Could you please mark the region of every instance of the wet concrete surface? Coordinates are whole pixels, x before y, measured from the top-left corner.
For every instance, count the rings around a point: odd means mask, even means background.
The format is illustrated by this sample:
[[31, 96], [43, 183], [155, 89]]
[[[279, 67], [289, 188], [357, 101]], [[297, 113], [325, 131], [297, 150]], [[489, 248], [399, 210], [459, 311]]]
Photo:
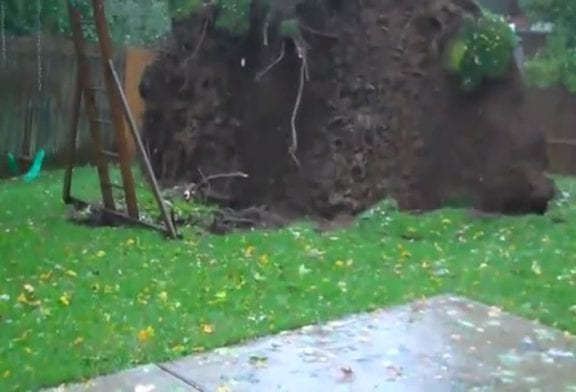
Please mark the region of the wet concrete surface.
[[112, 375], [97, 378], [84, 384], [79, 384], [57, 387], [45, 391], [47, 392], [152, 392], [198, 392], [198, 390], [180, 380], [156, 365], [145, 365]]
[[562, 333], [510, 315], [493, 308], [458, 297], [442, 296], [405, 306], [355, 316], [321, 326], [313, 326], [256, 341], [243, 346], [223, 349], [202, 355], [197, 355], [168, 364], [168, 368], [206, 391], [262, 392], [267, 391], [412, 391], [576, 391], [576, 340]]
[[[164, 391], [252, 392], [287, 391], [293, 392], [372, 391], [451, 391], [576, 391], [576, 338], [569, 335], [460, 297], [440, 296], [407, 305], [354, 316], [322, 325], [307, 327], [247, 343], [185, 358], [152, 369], [162, 384], [150, 378], [135, 379], [139, 373], [120, 374], [107, 379], [106, 389], [96, 387], [81, 390], [108, 391], [136, 391], [135, 385], [153, 387], [142, 392]], [[129, 389], [112, 389], [114, 377], [119, 377], [116, 384]]]

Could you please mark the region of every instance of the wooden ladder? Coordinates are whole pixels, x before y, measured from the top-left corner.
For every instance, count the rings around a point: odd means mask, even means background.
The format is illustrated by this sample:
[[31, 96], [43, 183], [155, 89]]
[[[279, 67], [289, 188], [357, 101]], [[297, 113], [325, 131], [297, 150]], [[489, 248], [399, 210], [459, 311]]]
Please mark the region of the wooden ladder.
[[[76, 0], [66, 0], [72, 32], [77, 62], [77, 76], [69, 145], [69, 158], [64, 180], [63, 199], [66, 204], [89, 204], [71, 196], [72, 180], [79, 123], [81, 102], [83, 101], [88, 122], [93, 152], [93, 162], [97, 169], [103, 206], [102, 211], [110, 216], [131, 222], [153, 227], [166, 233], [174, 239], [178, 236], [173, 222], [161, 193], [143, 144], [114, 65], [112, 44], [105, 16], [103, 0], [91, 0], [92, 19], [84, 21]], [[127, 122], [138, 153], [144, 162], [144, 167], [161, 214], [164, 226], [160, 226], [142, 221], [140, 216], [129, 146], [129, 138], [125, 129], [125, 118]], [[89, 23], [95, 27], [99, 49], [98, 57], [102, 67], [104, 86], [95, 86], [95, 79], [92, 74], [83, 27]], [[105, 151], [102, 133], [103, 127], [112, 127], [117, 151]], [[96, 98], [97, 94], [105, 94], [108, 102], [111, 118], [105, 119], [99, 118], [99, 112]], [[122, 184], [112, 183], [109, 167], [111, 161], [117, 163], [120, 169]], [[123, 192], [126, 211], [119, 211], [114, 198], [113, 189], [119, 189]]]

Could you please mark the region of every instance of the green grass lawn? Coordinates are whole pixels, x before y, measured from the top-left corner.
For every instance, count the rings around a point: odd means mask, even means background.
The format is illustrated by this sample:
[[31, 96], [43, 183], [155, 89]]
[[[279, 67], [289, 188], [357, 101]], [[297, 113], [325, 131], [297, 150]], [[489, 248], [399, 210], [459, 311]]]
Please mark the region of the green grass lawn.
[[[301, 224], [276, 232], [256, 232], [223, 236], [198, 236], [184, 230], [185, 240], [165, 241], [157, 232], [140, 229], [89, 228], [70, 224], [60, 198], [61, 172], [49, 173], [33, 184], [5, 180], [0, 187], [0, 391], [23, 391], [78, 380], [148, 362], [160, 361], [313, 322], [447, 292], [464, 295], [576, 333], [576, 181], [565, 179], [559, 180], [564, 193], [548, 216], [477, 220], [460, 210], [443, 210], [417, 217], [399, 213], [384, 204], [367, 213], [351, 228], [324, 234], [315, 233], [311, 225]], [[78, 171], [76, 189], [83, 195], [97, 195], [96, 179], [88, 169]]]

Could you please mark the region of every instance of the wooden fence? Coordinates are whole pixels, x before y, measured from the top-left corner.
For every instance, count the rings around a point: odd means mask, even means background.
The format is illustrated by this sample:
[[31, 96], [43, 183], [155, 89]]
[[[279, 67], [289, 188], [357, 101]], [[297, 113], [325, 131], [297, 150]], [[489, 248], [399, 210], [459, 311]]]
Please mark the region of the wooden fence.
[[527, 105], [526, 110], [526, 123], [547, 135], [547, 146], [549, 165], [549, 171], [555, 174], [561, 174], [576, 175], [576, 95], [572, 94], [563, 87], [556, 87], [552, 88], [531, 88], [526, 90]]
[[[76, 69], [76, 62], [72, 41], [45, 37], [39, 46], [34, 38], [7, 38], [5, 56], [0, 56], [0, 175], [6, 174], [6, 154], [11, 153], [20, 158], [27, 159], [43, 147], [46, 152], [48, 166], [60, 166], [64, 158], [70, 130], [70, 122], [73, 104]], [[87, 152], [90, 144], [87, 121], [82, 112], [76, 148]], [[91, 66], [94, 68], [95, 86], [103, 86], [103, 80], [96, 46], [92, 45], [88, 47]], [[99, 117], [106, 118], [110, 116], [105, 94], [97, 94], [98, 105], [100, 109]], [[123, 50], [117, 50], [115, 62], [122, 78], [124, 74], [124, 65], [125, 54]], [[110, 144], [112, 140], [112, 131], [104, 129], [105, 143]], [[90, 153], [77, 154], [85, 159], [78, 163], [86, 163], [89, 159]]]

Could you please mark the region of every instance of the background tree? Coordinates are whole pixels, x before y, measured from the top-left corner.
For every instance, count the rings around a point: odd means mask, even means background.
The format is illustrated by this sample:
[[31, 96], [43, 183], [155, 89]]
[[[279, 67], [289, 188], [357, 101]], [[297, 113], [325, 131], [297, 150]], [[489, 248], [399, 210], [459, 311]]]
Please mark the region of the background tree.
[[[106, 11], [112, 38], [115, 42], [132, 45], [144, 45], [153, 43], [165, 34], [169, 28], [169, 21], [167, 0], [105, 0]], [[4, 10], [4, 34], [13, 36], [34, 35], [40, 29], [43, 33], [61, 35], [70, 35], [70, 29], [66, 4], [66, 0], [0, 0], [0, 5]], [[91, 0], [75, 0], [85, 16], [90, 16]], [[94, 39], [95, 35], [93, 26], [84, 26], [88, 37]]]
[[554, 24], [553, 30], [548, 37], [546, 46], [537, 56], [526, 64], [526, 75], [529, 82], [538, 86], [545, 87], [553, 85], [563, 85], [572, 92], [576, 94], [576, 2], [572, 0], [524, 0], [522, 6], [533, 22], [546, 22]]

